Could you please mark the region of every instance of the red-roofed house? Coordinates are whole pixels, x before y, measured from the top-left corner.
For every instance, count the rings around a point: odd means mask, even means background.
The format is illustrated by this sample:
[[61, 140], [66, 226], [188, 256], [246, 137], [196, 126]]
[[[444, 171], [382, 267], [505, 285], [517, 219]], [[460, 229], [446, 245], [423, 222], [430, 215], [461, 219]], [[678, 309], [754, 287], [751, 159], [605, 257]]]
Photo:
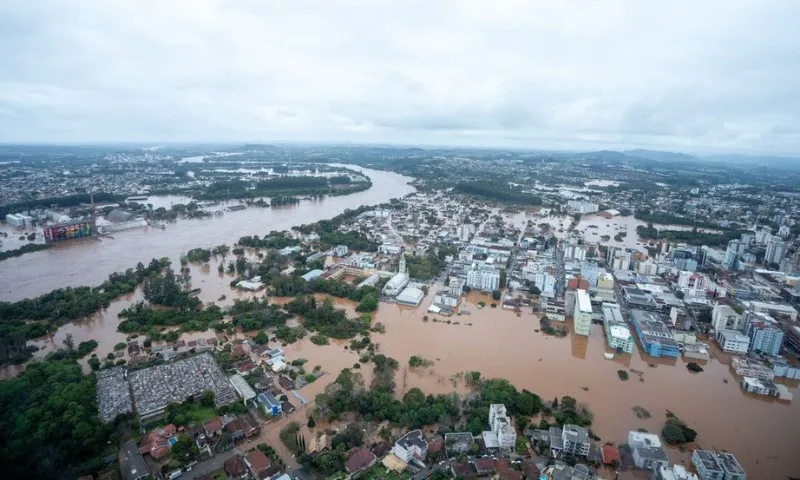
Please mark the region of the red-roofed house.
[[268, 470], [271, 464], [271, 460], [262, 452], [256, 449], [247, 454], [244, 461], [253, 475], [258, 479], [263, 479], [269, 476]]
[[158, 431], [152, 431], [145, 436], [140, 443], [139, 448], [139, 453], [144, 454], [149, 453], [153, 459], [158, 460], [166, 456], [170, 450], [170, 446], [167, 437], [163, 435]]
[[224, 462], [224, 467], [225, 471], [229, 478], [236, 480], [243, 479], [248, 476], [247, 467], [242, 459], [239, 455], [235, 455]]
[[621, 463], [621, 459], [619, 450], [615, 447], [610, 445], [603, 445], [601, 451], [603, 463], [607, 465], [613, 465], [611, 464], [620, 465]]
[[205, 423], [203, 427], [205, 434], [209, 437], [213, 437], [218, 436], [222, 433], [223, 425], [222, 419], [219, 417], [217, 417], [212, 419]]
[[352, 454], [345, 464], [345, 467], [348, 473], [352, 475], [371, 467], [377, 462], [377, 458], [368, 448], [360, 448]]

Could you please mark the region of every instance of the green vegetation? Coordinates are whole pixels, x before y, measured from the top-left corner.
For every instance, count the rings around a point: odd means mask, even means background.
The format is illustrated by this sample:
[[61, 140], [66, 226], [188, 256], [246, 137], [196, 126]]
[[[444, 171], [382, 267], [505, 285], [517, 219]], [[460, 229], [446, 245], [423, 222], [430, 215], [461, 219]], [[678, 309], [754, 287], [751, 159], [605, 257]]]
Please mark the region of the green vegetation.
[[739, 238], [742, 232], [737, 230], [726, 231], [723, 233], [704, 233], [700, 232], [695, 228], [691, 230], [659, 230], [649, 224], [646, 226], [637, 226], [637, 233], [641, 239], [664, 239], [672, 242], [687, 243], [697, 245], [722, 246], [727, 244], [729, 240]]
[[510, 189], [505, 182], [472, 182], [470, 183], [460, 183], [456, 185], [454, 191], [465, 194], [497, 200], [503, 202], [514, 203], [528, 205], [541, 205], [542, 202], [540, 197], [524, 193]]
[[634, 218], [645, 222], [668, 225], [681, 225], [715, 229], [720, 228], [717, 224], [677, 215], [665, 212], [653, 212], [645, 208], [637, 209], [634, 215]]
[[299, 240], [287, 237], [283, 232], [272, 232], [261, 240], [258, 235], [252, 236], [246, 236], [242, 237], [238, 240], [237, 244], [241, 246], [255, 248], [280, 249], [287, 247], [301, 245]]
[[436, 251], [430, 250], [424, 255], [406, 255], [406, 264], [408, 269], [408, 273], [411, 278], [425, 280], [431, 279], [437, 277], [446, 269], [447, 265], [445, 259], [447, 256], [457, 254], [457, 248], [450, 246], [440, 246]]
[[208, 262], [211, 258], [212, 253], [211, 250], [200, 248], [195, 248], [188, 251], [187, 256], [186, 256], [189, 262]]
[[86, 317], [110, 305], [110, 301], [122, 295], [132, 292], [151, 275], [156, 275], [169, 264], [169, 260], [164, 258], [160, 260], [153, 259], [147, 267], [140, 262], [135, 269], [129, 269], [122, 273], [112, 273], [107, 280], [97, 287], [81, 287], [57, 289], [35, 298], [12, 302], [0, 302], [0, 364], [23, 362], [32, 356], [26, 344], [27, 340], [43, 336], [64, 322]]
[[671, 445], [680, 445], [693, 442], [697, 436], [697, 432], [689, 427], [670, 411], [667, 411], [666, 416], [667, 418], [664, 426], [661, 432], [662, 436], [667, 443]]
[[301, 339], [306, 335], [306, 331], [301, 327], [295, 327], [279, 326], [276, 330], [275, 336], [284, 343], [289, 344], [293, 343]]
[[238, 299], [234, 300], [234, 304], [230, 308], [227, 313], [232, 316], [234, 325], [241, 327], [243, 331], [253, 331], [277, 327], [283, 325], [291, 316], [282, 310], [280, 306], [274, 304], [270, 304], [267, 296], [260, 299], [256, 298], [243, 300]]
[[422, 357], [416, 355], [412, 355], [409, 359], [408, 365], [413, 368], [420, 367], [429, 367], [433, 365], [433, 362]]
[[378, 309], [378, 296], [375, 292], [364, 295], [359, 303], [356, 308], [356, 311], [361, 312], [372, 312]]
[[[37, 207], [48, 208], [55, 204], [64, 207], [69, 207], [78, 206], [82, 204], [89, 204], [91, 200], [90, 194], [79, 194], [67, 196], [46, 198], [35, 200], [28, 200], [21, 202], [0, 206], [0, 218], [4, 218], [9, 213], [23, 212]], [[104, 192], [98, 192], [93, 194], [94, 201], [100, 203], [107, 203], [118, 202], [124, 199], [124, 197]]]
[[211, 394], [210, 401], [201, 398], [200, 401], [194, 401], [194, 399], [190, 399], [180, 404], [171, 404], [166, 407], [165, 416], [166, 422], [178, 425], [187, 425], [191, 423], [203, 423], [217, 417], [218, 413], [214, 406], [212, 392], [205, 392], [204, 395]]
[[296, 298], [287, 304], [286, 308], [289, 313], [299, 315], [304, 318], [303, 325], [308, 329], [331, 338], [340, 339], [348, 339], [360, 334], [368, 334], [369, 325], [358, 320], [348, 319], [345, 309], [336, 309], [329, 298], [319, 304], [313, 296], [302, 296]]
[[617, 370], [617, 374], [620, 379], [621, 380], [625, 381], [629, 379], [629, 375], [627, 371], [623, 370], [619, 369], [621, 370]]
[[329, 343], [328, 337], [324, 336], [326, 335], [317, 334], [310, 337], [310, 341], [316, 345], [328, 345]]
[[153, 340], [159, 340], [163, 337], [160, 327], [179, 327], [178, 332], [201, 331], [208, 330], [213, 325], [223, 319], [224, 315], [220, 307], [213, 305], [207, 308], [188, 309], [183, 311], [169, 308], [154, 309], [141, 301], [119, 312], [119, 317], [123, 319], [118, 326], [118, 331], [126, 333], [139, 333], [146, 334]]
[[79, 365], [73, 360], [49, 360], [31, 364], [20, 376], [0, 382], [0, 470], [5, 478], [74, 478], [85, 473], [96, 473], [104, 466], [103, 457], [116, 451], [118, 441], [113, 434], [115, 427], [101, 423], [97, 414], [95, 375], [84, 376]]
[[25, 254], [48, 249], [52, 247], [52, 244], [41, 244], [29, 243], [19, 248], [11, 250], [0, 251], [0, 261], [15, 257], [21, 256]]
[[646, 419], [651, 417], [651, 415], [649, 411], [642, 407], [638, 405], [635, 406], [631, 408], [634, 412], [637, 418], [642, 419]]
[[564, 337], [568, 334], [568, 330], [562, 326], [554, 326], [548, 317], [545, 314], [540, 320], [540, 329], [544, 334], [560, 337]]
[[114, 347], [114, 349], [115, 351], [120, 350], [124, 350], [127, 346], [128, 345], [124, 342], [118, 342]]

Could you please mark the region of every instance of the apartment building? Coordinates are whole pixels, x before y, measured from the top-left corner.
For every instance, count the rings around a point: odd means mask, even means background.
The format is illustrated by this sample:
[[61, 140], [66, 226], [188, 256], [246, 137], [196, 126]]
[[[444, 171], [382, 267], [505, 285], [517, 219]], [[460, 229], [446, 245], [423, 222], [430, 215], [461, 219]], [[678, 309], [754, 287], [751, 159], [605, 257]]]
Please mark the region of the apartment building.
[[590, 298], [588, 292], [585, 290], [577, 290], [575, 296], [575, 302], [573, 312], [573, 318], [575, 333], [579, 335], [589, 336], [591, 332], [592, 318], [592, 308]]
[[604, 322], [604, 328], [606, 335], [608, 345], [619, 352], [632, 353], [635, 342], [628, 326], [624, 320], [619, 305], [615, 304], [604, 303], [602, 306]]
[[775, 356], [779, 355], [783, 343], [784, 333], [777, 321], [767, 313], [763, 312], [746, 312], [744, 316], [745, 330], [745, 334], [750, 338], [749, 351], [756, 351]]
[[722, 350], [727, 353], [741, 354], [745, 354], [749, 351], [750, 338], [738, 331], [734, 330], [720, 330], [716, 332], [715, 339]]
[[514, 448], [516, 441], [516, 432], [507, 413], [505, 405], [501, 404], [490, 404], [489, 421], [492, 432], [496, 435], [501, 448]]

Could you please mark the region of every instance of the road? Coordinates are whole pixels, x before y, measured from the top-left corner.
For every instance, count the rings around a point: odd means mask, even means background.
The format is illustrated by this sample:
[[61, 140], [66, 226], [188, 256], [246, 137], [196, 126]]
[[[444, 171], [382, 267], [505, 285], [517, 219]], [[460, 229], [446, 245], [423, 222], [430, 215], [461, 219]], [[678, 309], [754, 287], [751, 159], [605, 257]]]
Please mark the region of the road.
[[238, 448], [233, 449], [217, 455], [210, 459], [199, 463], [193, 467], [191, 471], [185, 472], [180, 478], [182, 479], [191, 480], [199, 477], [205, 474], [209, 474], [215, 471], [222, 469], [225, 461], [239, 453]]

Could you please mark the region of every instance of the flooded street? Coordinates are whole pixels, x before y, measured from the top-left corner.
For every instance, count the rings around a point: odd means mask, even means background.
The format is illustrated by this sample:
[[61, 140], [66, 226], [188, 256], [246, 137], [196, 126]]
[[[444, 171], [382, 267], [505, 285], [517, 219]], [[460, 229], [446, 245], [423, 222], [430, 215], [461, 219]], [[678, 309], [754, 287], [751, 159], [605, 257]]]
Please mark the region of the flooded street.
[[222, 244], [231, 245], [243, 236], [256, 234], [262, 236], [273, 230], [282, 230], [336, 216], [346, 209], [355, 209], [362, 205], [376, 205], [415, 191], [408, 183], [412, 179], [395, 173], [352, 167], [348, 168], [361, 171], [370, 177], [373, 184], [370, 189], [348, 195], [328, 197], [320, 200], [303, 201], [299, 204], [274, 208], [250, 208], [237, 212], [226, 212], [224, 216], [195, 220], [182, 220], [168, 224], [165, 230], [147, 227], [114, 233], [113, 238], [98, 238], [63, 242], [50, 249], [6, 260], [1, 263], [0, 301], [14, 301], [43, 294], [57, 288], [72, 286], [94, 286], [104, 281], [110, 273], [134, 267], [140, 261], [146, 264], [153, 258], [170, 257], [176, 265], [180, 256], [195, 247], [210, 247]]

